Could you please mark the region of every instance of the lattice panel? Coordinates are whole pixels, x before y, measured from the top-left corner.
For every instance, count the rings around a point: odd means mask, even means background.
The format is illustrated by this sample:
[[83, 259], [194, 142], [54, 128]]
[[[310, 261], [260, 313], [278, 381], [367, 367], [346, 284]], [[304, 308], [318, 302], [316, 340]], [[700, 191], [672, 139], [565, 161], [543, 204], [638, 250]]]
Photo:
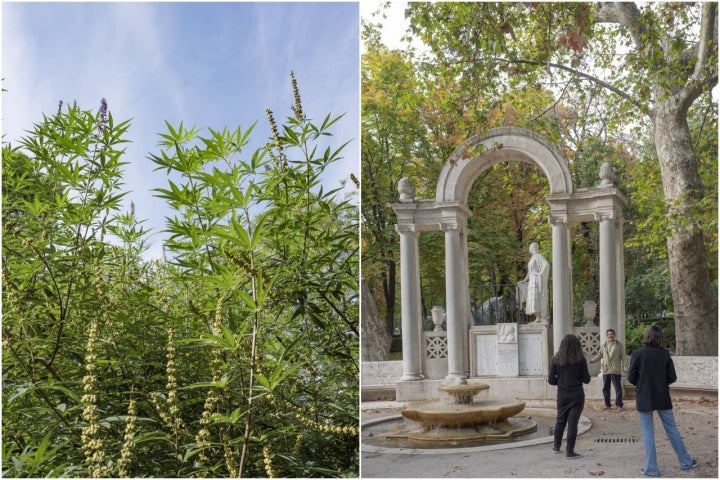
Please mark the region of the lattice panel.
[[447, 336], [432, 336], [426, 335], [426, 359], [442, 359], [447, 358]]
[[580, 329], [576, 329], [576, 334], [580, 339], [583, 348], [583, 352], [587, 355], [594, 356], [598, 354], [601, 346], [600, 342], [600, 338], [599, 331], [591, 331], [587, 332], [577, 331]]

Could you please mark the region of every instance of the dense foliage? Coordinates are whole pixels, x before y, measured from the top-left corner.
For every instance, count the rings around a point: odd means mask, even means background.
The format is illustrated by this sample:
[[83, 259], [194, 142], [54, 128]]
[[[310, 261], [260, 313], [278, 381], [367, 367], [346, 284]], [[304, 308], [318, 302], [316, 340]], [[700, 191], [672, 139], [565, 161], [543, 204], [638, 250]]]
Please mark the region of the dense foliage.
[[143, 260], [148, 234], [133, 212], [121, 212], [122, 153], [129, 121], [115, 122], [104, 101], [97, 115], [72, 105], [42, 119], [17, 146], [3, 146], [3, 476], [314, 477], [358, 475], [358, 265], [357, 206], [340, 191], [323, 188], [319, 178], [342, 154], [324, 143], [338, 117], [328, 116], [316, 124], [304, 114], [294, 79], [296, 101], [292, 114], [279, 126], [268, 109], [273, 136], [265, 147], [246, 153], [252, 129], [200, 129], [168, 124], [149, 160], [168, 174], [168, 183], [155, 190], [175, 212], [167, 221], [166, 261]]
[[[702, 258], [717, 258], [717, 104], [709, 90], [717, 81], [712, 21], [718, 15], [715, 6], [686, 4], [498, 3], [411, 3], [405, 12], [409, 23], [407, 49], [391, 51], [380, 42], [380, 24], [368, 18], [364, 24], [363, 90], [382, 79], [386, 102], [412, 91], [416, 114], [401, 123], [393, 120], [403, 109], [379, 111], [380, 98], [363, 99], [363, 173], [378, 168], [368, 164], [381, 157], [366, 154], [366, 146], [401, 152], [379, 163], [387, 174], [378, 184], [390, 185], [384, 194], [363, 195], [363, 203], [393, 219], [386, 198], [396, 198], [396, 183], [402, 174], [412, 178], [418, 198], [434, 198], [437, 173], [455, 147], [472, 135], [500, 126], [520, 126], [544, 135], [567, 159], [577, 189], [598, 186], [599, 165], [610, 161], [618, 175], [618, 186], [631, 200], [624, 213], [626, 302], [629, 319], [659, 314], [662, 304], [674, 313], [678, 328], [678, 350], [686, 354], [715, 351], [716, 308], [705, 308], [717, 299], [717, 263]], [[546, 201], [547, 183], [539, 169], [507, 162], [489, 169], [476, 180], [467, 202], [474, 214], [468, 224], [469, 275], [472, 299], [481, 302], [524, 276], [529, 241], [539, 241], [542, 253], [550, 260], [551, 248]], [[598, 226], [591, 221], [571, 225], [574, 313], [581, 324], [583, 300], [598, 300]], [[363, 210], [363, 272], [380, 306], [391, 301], [375, 272], [383, 272], [380, 262], [397, 261], [397, 247], [388, 256], [385, 238], [398, 241], [390, 220], [383, 236]], [[443, 235], [425, 234], [420, 237], [422, 297], [424, 310], [445, 300]], [[686, 120], [686, 126], [663, 123], [664, 107], [682, 103], [688, 107], [674, 116]], [[666, 143], [676, 135], [684, 151], [669, 155]], [[413, 142], [403, 142], [401, 128], [407, 130], [410, 119]], [[708, 37], [708, 49], [698, 48], [698, 38]], [[709, 342], [696, 342], [700, 332], [709, 332]], [[396, 311], [387, 324], [399, 325]]]

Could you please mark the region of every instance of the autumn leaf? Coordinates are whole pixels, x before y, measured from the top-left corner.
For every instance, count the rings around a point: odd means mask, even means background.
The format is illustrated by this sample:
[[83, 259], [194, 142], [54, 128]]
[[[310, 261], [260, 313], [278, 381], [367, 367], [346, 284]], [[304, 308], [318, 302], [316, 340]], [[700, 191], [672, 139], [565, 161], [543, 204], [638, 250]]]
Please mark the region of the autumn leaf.
[[580, 52], [587, 46], [588, 40], [587, 38], [575, 32], [570, 31], [566, 32], [567, 42], [571, 49], [572, 49], [576, 52]]

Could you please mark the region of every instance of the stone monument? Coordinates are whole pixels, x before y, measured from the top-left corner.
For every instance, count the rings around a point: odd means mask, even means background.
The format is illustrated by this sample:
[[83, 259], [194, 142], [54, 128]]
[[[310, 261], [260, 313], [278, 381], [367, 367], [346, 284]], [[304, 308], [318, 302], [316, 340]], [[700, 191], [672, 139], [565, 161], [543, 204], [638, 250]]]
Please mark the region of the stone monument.
[[519, 298], [526, 303], [526, 314], [535, 316], [534, 323], [548, 323], [548, 290], [547, 286], [548, 282], [550, 268], [550, 264], [543, 256], [540, 252], [538, 243], [532, 242], [529, 248], [532, 257], [528, 263], [528, 271], [526, 277], [518, 283]]

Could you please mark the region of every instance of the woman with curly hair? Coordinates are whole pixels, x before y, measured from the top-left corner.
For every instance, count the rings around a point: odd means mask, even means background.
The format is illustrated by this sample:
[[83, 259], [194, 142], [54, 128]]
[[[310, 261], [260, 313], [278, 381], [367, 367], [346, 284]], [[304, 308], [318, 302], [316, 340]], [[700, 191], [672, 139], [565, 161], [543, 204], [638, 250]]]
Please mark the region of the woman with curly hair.
[[554, 439], [553, 452], [559, 453], [564, 432], [567, 425], [566, 452], [566, 457], [570, 459], [580, 458], [584, 455], [574, 450], [577, 434], [579, 419], [584, 407], [585, 395], [582, 383], [589, 384], [590, 378], [587, 361], [584, 356], [579, 338], [572, 334], [568, 334], [563, 339], [558, 350], [552, 360], [548, 382], [558, 387], [557, 398], [557, 416], [554, 431]]

